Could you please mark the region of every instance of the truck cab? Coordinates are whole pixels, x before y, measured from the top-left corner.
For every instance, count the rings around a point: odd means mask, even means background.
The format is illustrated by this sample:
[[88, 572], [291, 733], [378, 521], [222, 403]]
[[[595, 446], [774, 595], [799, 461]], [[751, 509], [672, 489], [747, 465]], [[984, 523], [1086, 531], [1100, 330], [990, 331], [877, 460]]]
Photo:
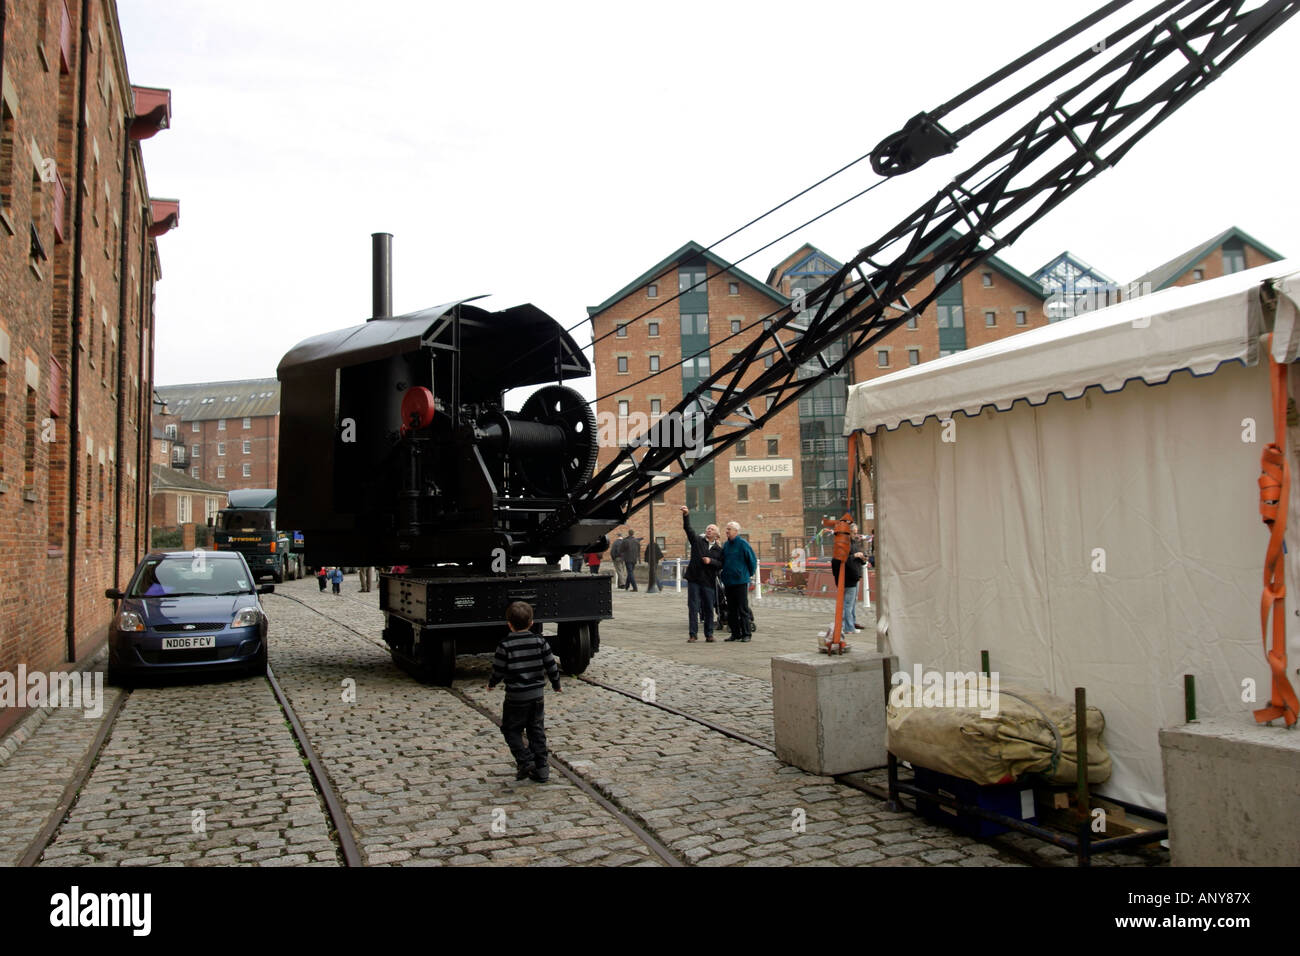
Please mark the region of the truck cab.
[[273, 489], [239, 489], [228, 492], [228, 505], [217, 513], [213, 536], [215, 549], [236, 551], [242, 554], [255, 576], [269, 575], [278, 583], [289, 577], [297, 577], [298, 557], [292, 553], [292, 534], [276, 528], [276, 510], [277, 492]]

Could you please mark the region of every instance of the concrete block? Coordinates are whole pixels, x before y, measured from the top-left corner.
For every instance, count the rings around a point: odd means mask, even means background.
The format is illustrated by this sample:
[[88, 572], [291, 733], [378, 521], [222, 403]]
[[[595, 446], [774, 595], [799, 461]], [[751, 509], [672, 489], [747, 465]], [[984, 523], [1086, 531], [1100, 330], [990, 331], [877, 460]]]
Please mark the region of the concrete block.
[[[796, 653], [771, 658], [775, 742], [778, 759], [812, 773], [829, 776], [881, 766], [886, 763], [885, 692], [883, 682], [883, 655], [874, 651], [851, 650], [847, 654], [830, 656], [819, 652]], [[897, 658], [890, 657], [892, 667], [897, 670]]]
[[1300, 859], [1300, 816], [1295, 809], [1300, 790], [1300, 732], [1255, 724], [1250, 714], [1211, 718], [1159, 732], [1170, 833], [1171, 862], [1176, 866], [1295, 866]]

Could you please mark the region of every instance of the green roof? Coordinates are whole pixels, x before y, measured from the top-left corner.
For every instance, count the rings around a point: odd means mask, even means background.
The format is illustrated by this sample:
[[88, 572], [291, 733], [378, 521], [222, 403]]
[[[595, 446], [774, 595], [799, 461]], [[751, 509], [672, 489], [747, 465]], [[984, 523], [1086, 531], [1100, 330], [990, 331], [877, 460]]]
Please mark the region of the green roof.
[[1250, 245], [1275, 261], [1286, 258], [1238, 228], [1234, 226], [1210, 239], [1186, 251], [1134, 280], [1133, 284], [1140, 286], [1145, 283], [1150, 283], [1152, 292], [1166, 288], [1183, 275], [1210, 252], [1232, 238], [1238, 238], [1244, 243]]
[[661, 274], [670, 266], [686, 257], [702, 257], [719, 270], [724, 271], [764, 294], [780, 305], [788, 305], [791, 300], [776, 290], [729, 263], [694, 241], [690, 241], [663, 259], [597, 306], [586, 308], [591, 319]]

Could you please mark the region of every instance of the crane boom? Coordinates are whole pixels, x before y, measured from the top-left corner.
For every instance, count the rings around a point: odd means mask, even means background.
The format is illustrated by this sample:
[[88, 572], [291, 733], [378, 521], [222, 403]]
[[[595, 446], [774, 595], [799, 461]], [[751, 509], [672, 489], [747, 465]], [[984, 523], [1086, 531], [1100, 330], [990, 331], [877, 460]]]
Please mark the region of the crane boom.
[[[739, 441], [927, 306], [1089, 181], [1120, 160], [1138, 142], [1299, 10], [1300, 0], [1191, 0], [1161, 3], [1113, 35], [1133, 40], [1116, 48], [1103, 43], [1067, 63], [1101, 62], [1087, 77], [1057, 95], [1031, 119], [882, 236], [860, 250], [830, 278], [780, 312], [732, 358], [685, 394], [677, 405], [570, 494], [568, 505], [557, 510], [538, 531], [541, 539], [557, 534], [589, 515], [614, 509], [626, 517]], [[938, 124], [936, 117], [971, 98], [964, 94], [931, 115], [921, 114], [877, 147], [872, 165], [886, 176], [909, 171], [956, 147], [958, 139], [991, 119], [988, 113], [953, 135]], [[1059, 67], [1008, 101], [1013, 105], [1065, 75]], [[933, 290], [911, 301], [907, 298], [930, 275], [936, 278]], [[824, 359], [827, 347], [848, 340], [840, 358]]]

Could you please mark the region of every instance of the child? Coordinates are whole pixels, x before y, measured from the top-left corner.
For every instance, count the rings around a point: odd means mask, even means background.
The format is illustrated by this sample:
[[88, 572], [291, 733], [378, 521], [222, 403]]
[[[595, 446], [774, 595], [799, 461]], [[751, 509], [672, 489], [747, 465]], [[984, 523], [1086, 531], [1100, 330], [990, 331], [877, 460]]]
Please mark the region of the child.
[[[516, 761], [516, 780], [530, 778], [538, 782], [546, 782], [550, 776], [544, 724], [544, 683], [548, 678], [556, 693], [561, 693], [558, 665], [543, 635], [532, 633], [533, 607], [527, 603], [518, 600], [509, 605], [505, 617], [511, 633], [496, 648], [491, 679], [487, 684], [489, 691], [504, 679], [506, 689], [501, 728], [506, 741]], [[529, 744], [524, 744], [523, 733], [526, 729]]]
[[320, 592], [322, 593], [325, 591], [327, 579], [327, 569], [321, 566], [316, 573]]
[[338, 595], [341, 593], [340, 588], [343, 578], [343, 574], [339, 568], [335, 567], [330, 571], [330, 579], [332, 583], [332, 590], [333, 594]]

